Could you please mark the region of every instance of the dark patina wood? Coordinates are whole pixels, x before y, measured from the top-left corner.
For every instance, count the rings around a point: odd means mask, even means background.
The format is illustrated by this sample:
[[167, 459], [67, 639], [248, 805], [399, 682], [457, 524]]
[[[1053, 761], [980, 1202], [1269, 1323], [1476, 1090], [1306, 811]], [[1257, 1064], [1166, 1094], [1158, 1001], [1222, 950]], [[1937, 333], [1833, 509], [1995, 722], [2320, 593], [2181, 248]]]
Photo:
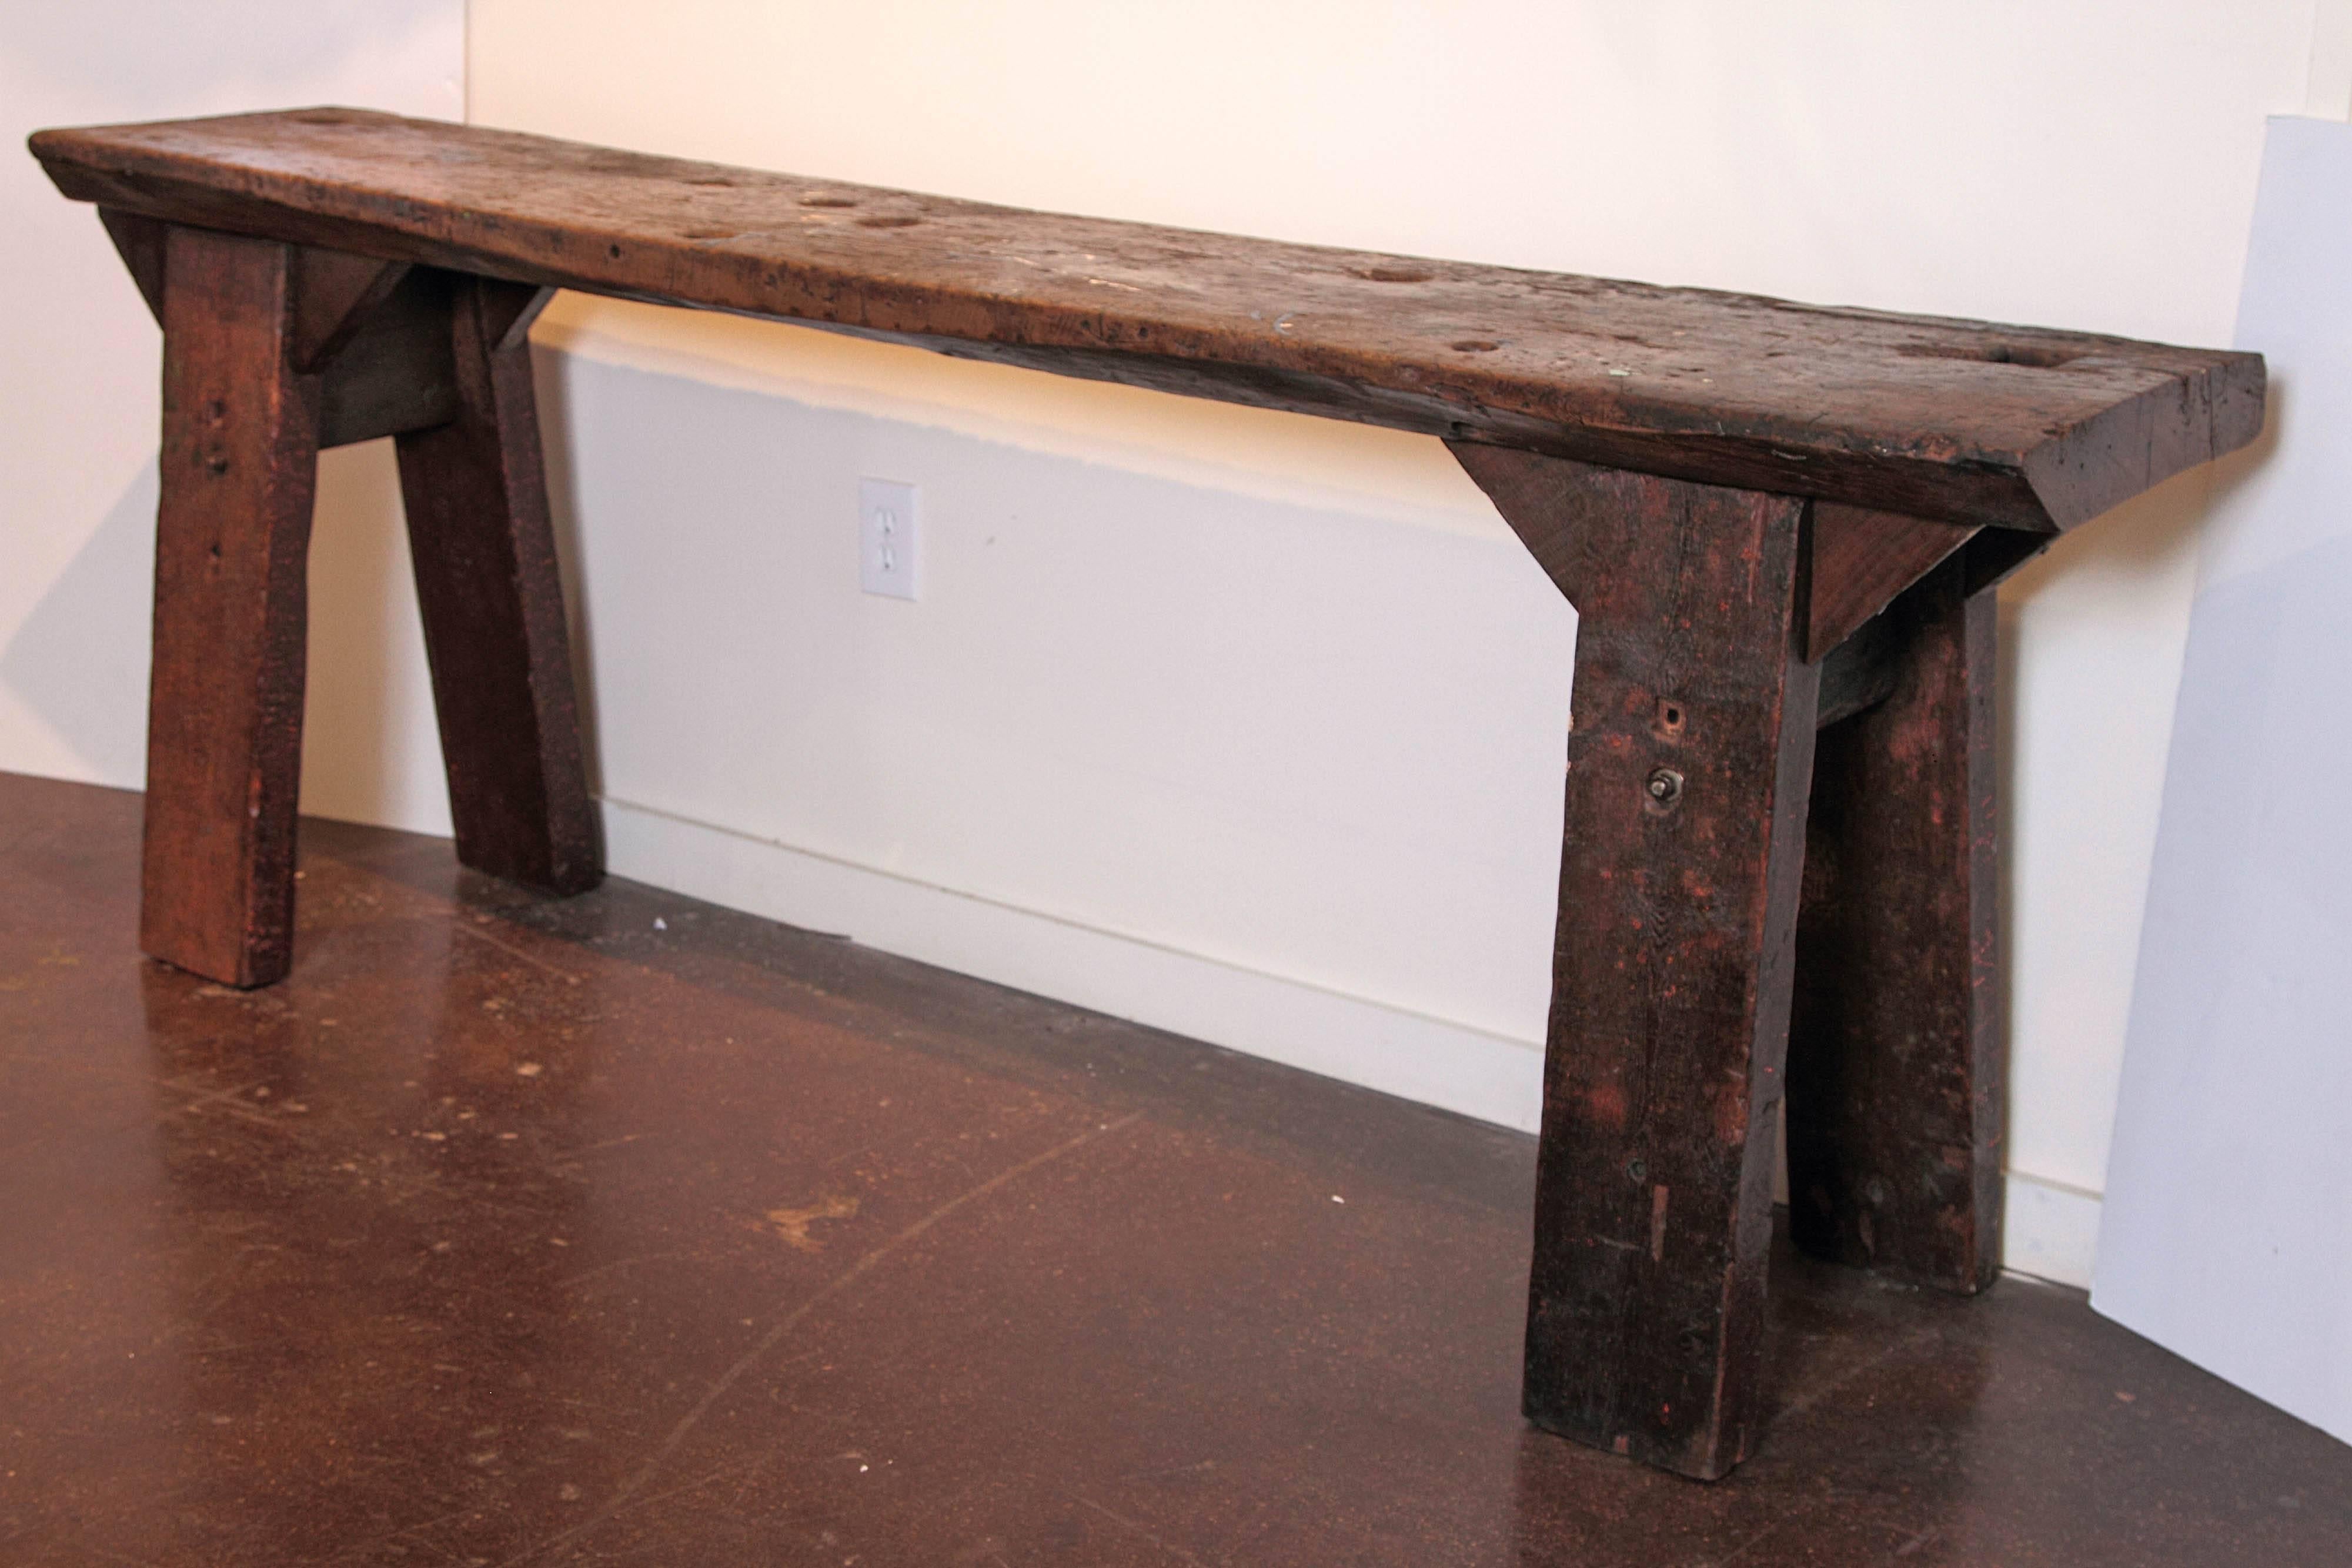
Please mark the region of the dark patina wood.
[[2079, 334], [1806, 306], [1759, 298], [1288, 244], [1034, 212], [599, 148], [532, 136], [339, 108], [158, 124], [41, 131], [31, 146], [64, 193], [128, 213], [541, 284], [811, 322], [1069, 373], [1511, 445], [1695, 480], [1818, 497], [1946, 520], [2048, 531], [2072, 526], [2175, 472], [2251, 440], [2262, 419], [2260, 358]]
[[1818, 661], [1832, 653], [1923, 574], [1969, 542], [1979, 529], [1824, 502], [1815, 507], [1811, 536], [1811, 584], [1807, 622], [1806, 657]]
[[1822, 660], [1816, 723], [1820, 728], [1832, 726], [1883, 701], [1894, 688], [1895, 649], [1887, 621], [1882, 616], [1865, 622]]
[[165, 342], [141, 946], [149, 953], [230, 985], [258, 986], [281, 978], [290, 963], [296, 817], [305, 670], [306, 564], [317, 452], [318, 382], [295, 368], [293, 340], [300, 278], [292, 246], [177, 228], [165, 246]]
[[1819, 672], [1801, 658], [1804, 503], [1465, 444], [1455, 454], [1579, 612], [1552, 1006], [1549, 1023], [1525, 1394], [1527, 1414], [1545, 1427], [1699, 1477], [1721, 1476], [1745, 1457], [1760, 1425], [1763, 1307], [1773, 1166]]
[[323, 368], [320, 446], [331, 447], [443, 425], [458, 416], [457, 376], [449, 317], [460, 276], [418, 267], [409, 270], [367, 314], [343, 347]]
[[1857, 642], [1884, 642], [1890, 683], [1885, 700], [1820, 733], [1816, 749], [1789, 1063], [1788, 1132], [1791, 1226], [1800, 1246], [1832, 1260], [1889, 1269], [1945, 1289], [1972, 1293], [1998, 1271], [2005, 1108], [2002, 971], [1997, 960], [1996, 783], [1993, 759], [1995, 606], [1990, 593], [1969, 594], [1962, 562], [1950, 561], [1909, 591]]
[[446, 423], [398, 436], [398, 458], [459, 859], [470, 867], [562, 894], [585, 891], [603, 877], [601, 840], [582, 754], [562, 591], [543, 476], [527, 332], [550, 291], [493, 279], [452, 277], [445, 316], [456, 368], [457, 416]]
[[[328, 448], [446, 423], [458, 413], [447, 316], [455, 275], [298, 246], [291, 265], [300, 274], [293, 289], [303, 317], [290, 325], [291, 356], [297, 371], [320, 373], [318, 445]], [[164, 325], [164, 268], [170, 223], [103, 207], [99, 216], [159, 325]]]
[[602, 878], [601, 840], [586, 782], [530, 377], [526, 332], [546, 290], [106, 213], [107, 227], [167, 332], [142, 944], [151, 954], [231, 986], [261, 986], [283, 977], [290, 962], [307, 603], [305, 571], [318, 450], [352, 441], [396, 434], [460, 860], [478, 869], [557, 893], [581, 892]]
[[159, 327], [164, 326], [163, 285], [169, 234], [173, 225], [160, 220], [100, 206], [99, 213], [101, 224]]
[[527, 328], [554, 287], [768, 317], [1016, 365], [1440, 434], [1576, 607], [1580, 622], [1527, 1352], [1526, 1410], [1543, 1426], [1698, 1477], [1720, 1476], [1751, 1448], [1763, 1416], [1760, 1334], [1776, 1112], [1786, 1071], [1798, 1238], [1820, 1253], [1971, 1291], [1999, 1260], [2001, 1040], [1993, 932], [1990, 586], [2066, 528], [2256, 434], [2263, 400], [2259, 356], [1302, 246], [993, 207], [340, 109], [38, 133], [32, 149], [66, 194], [92, 202], [167, 336], [144, 948], [232, 985], [267, 984], [287, 968], [302, 677], [302, 559], [319, 447], [396, 436], [460, 854], [467, 865], [561, 893], [601, 875], [532, 402]]

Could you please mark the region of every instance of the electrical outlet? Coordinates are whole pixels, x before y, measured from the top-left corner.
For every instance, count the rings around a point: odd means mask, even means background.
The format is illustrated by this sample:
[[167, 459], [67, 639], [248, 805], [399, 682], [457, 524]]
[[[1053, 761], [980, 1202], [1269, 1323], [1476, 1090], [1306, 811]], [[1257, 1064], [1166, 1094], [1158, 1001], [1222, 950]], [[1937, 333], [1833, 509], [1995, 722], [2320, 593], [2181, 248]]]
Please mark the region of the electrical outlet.
[[913, 601], [918, 595], [919, 536], [916, 487], [911, 484], [861, 478], [859, 495], [860, 584], [865, 592]]

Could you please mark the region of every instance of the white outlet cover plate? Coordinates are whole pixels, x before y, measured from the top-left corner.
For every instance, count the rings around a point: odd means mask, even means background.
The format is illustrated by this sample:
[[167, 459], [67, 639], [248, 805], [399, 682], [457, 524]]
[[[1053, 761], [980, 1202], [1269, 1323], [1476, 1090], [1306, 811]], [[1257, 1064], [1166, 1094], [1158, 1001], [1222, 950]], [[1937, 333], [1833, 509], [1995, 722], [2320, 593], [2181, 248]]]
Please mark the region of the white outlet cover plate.
[[861, 477], [859, 488], [860, 586], [865, 592], [912, 601], [918, 597], [919, 549], [916, 486], [910, 484]]

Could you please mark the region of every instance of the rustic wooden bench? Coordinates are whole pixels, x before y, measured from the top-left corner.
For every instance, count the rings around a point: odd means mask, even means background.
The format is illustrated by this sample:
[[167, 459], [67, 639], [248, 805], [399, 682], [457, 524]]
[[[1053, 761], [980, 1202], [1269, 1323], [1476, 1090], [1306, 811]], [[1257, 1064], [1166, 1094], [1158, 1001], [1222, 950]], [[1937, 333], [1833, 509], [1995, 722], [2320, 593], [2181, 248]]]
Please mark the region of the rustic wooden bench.
[[1246, 239], [996, 207], [338, 109], [37, 133], [30, 146], [67, 196], [93, 203], [166, 334], [142, 946], [156, 957], [233, 986], [268, 985], [289, 968], [305, 639], [304, 561], [320, 448], [395, 436], [461, 861], [561, 894], [600, 879], [598, 821], [584, 780], [525, 334], [556, 287], [774, 318], [1035, 369], [1396, 427], [1442, 437], [1579, 612], [1524, 1407], [1538, 1425], [1698, 1477], [1721, 1476], [1748, 1452], [1762, 1422], [1761, 1336], [1778, 1107], [1786, 1094], [1793, 1231], [1813, 1251], [1968, 1293], [1990, 1282], [1999, 1258], [2005, 1040], [1995, 938], [1992, 583], [2064, 529], [2257, 434], [2265, 390], [2258, 356]]

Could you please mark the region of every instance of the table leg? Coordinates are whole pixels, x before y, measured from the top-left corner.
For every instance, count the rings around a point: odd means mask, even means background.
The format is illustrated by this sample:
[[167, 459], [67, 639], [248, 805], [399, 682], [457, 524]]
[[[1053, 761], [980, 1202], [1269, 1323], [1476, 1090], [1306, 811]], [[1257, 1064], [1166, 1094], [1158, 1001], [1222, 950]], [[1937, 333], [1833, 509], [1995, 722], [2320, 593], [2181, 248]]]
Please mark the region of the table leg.
[[1877, 1267], [1964, 1294], [1986, 1286], [1999, 1270], [2006, 1054], [1996, 941], [1997, 883], [1993, 753], [1994, 595], [1969, 592], [1962, 561], [1940, 566], [1887, 609], [1895, 684], [1885, 701], [1820, 733], [1817, 747], [1789, 1064], [1788, 1122], [1792, 1233], [1805, 1249], [1837, 1261]]
[[1539, 1426], [1696, 1477], [1720, 1477], [1748, 1454], [1761, 1423], [1763, 1307], [1780, 1074], [1787, 1027], [1819, 671], [1801, 659], [1805, 503], [1463, 444], [1455, 453], [1579, 611], [1552, 1009], [1549, 1027], [1523, 1405]]
[[165, 344], [141, 940], [146, 953], [223, 983], [254, 988], [280, 978], [290, 964], [297, 801], [305, 672], [306, 568], [318, 447], [318, 380], [296, 371], [293, 356], [294, 251], [283, 245], [176, 227], [166, 237], [163, 306]]
[[456, 277], [451, 312], [458, 413], [450, 423], [399, 435], [396, 444], [459, 859], [478, 870], [559, 894], [584, 892], [604, 876], [599, 823], [586, 781], [562, 597], [549, 515], [528, 340], [528, 326], [549, 291], [486, 278]]

